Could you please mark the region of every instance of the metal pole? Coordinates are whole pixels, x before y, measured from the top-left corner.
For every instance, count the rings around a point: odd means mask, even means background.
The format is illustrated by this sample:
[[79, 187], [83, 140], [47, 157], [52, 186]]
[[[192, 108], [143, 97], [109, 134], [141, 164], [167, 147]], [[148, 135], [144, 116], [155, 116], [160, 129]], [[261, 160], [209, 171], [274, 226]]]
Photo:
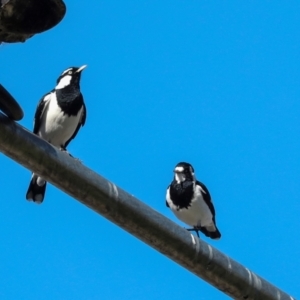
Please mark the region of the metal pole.
[[0, 151], [25, 167], [37, 173], [60, 189], [64, 191], [82, 203], [111, 221], [190, 271], [225, 293], [235, 299], [278, 300], [291, 300], [295, 299], [282, 291], [243, 266], [203, 241], [192, 235], [187, 231], [115, 185], [86, 167], [77, 160], [60, 151], [0, 113]]

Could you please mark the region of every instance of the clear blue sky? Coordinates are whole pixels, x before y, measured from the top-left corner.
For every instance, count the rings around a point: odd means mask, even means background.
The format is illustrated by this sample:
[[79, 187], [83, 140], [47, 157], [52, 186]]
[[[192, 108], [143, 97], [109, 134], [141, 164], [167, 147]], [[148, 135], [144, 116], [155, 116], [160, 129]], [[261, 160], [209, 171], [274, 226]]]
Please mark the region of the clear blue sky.
[[[299, 229], [300, 225], [299, 183], [300, 179], [300, 123], [300, 34], [299, 1], [232, 1], [228, 3], [221, 1], [103, 1], [86, 2], [75, 0], [67, 0], [67, 15], [58, 26], [21, 44], [5, 44], [0, 47], [1, 83], [10, 91], [23, 107], [26, 117], [19, 123], [31, 130], [36, 105], [42, 95], [54, 88], [58, 76], [67, 67], [87, 64], [88, 68], [83, 71], [81, 86], [88, 112], [86, 124], [69, 146], [69, 151], [86, 165], [115, 183], [167, 217], [179, 223], [165, 205], [165, 190], [172, 178], [172, 169], [181, 160], [193, 164], [198, 179], [204, 182], [211, 192], [217, 212], [217, 222], [223, 238], [219, 241], [204, 240], [295, 297], [300, 297], [299, 271], [300, 265]], [[30, 172], [1, 154], [0, 249], [0, 299], [137, 299], [141, 300], [164, 299], [230, 299], [225, 295], [59, 190], [49, 185], [44, 203], [39, 206], [24, 200], [30, 177]]]

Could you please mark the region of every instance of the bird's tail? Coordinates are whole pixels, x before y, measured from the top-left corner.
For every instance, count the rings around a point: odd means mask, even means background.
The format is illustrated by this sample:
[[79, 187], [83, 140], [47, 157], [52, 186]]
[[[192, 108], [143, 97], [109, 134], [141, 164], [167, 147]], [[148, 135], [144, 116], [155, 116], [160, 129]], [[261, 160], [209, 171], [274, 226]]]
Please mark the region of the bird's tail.
[[221, 234], [217, 227], [214, 225], [212, 226], [200, 227], [200, 231], [208, 237], [212, 238], [213, 239], [219, 239], [221, 238]]
[[33, 173], [32, 176], [27, 193], [26, 194], [26, 199], [30, 201], [31, 200], [36, 203], [39, 204], [43, 202], [46, 189], [46, 186], [47, 182], [43, 179], [37, 175]]

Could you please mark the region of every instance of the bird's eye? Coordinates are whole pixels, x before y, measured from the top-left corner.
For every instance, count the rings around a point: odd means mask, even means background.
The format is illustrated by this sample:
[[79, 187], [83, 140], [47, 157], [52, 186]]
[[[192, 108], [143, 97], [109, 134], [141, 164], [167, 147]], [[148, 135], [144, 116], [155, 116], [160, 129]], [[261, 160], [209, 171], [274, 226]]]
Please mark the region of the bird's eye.
[[72, 71], [69, 71], [68, 74], [71, 75], [72, 73]]

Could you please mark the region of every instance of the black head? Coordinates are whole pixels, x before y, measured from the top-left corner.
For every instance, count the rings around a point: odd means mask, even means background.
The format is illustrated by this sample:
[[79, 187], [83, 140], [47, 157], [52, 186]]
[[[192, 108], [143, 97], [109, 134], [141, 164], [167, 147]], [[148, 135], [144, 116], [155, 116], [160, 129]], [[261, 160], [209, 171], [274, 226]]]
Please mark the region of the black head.
[[193, 181], [195, 180], [194, 169], [191, 164], [184, 162], [179, 162], [175, 167], [174, 172], [175, 174], [174, 179], [179, 183], [183, 182], [187, 180], [189, 181]]
[[87, 66], [88, 65], [84, 65], [81, 67], [71, 67], [67, 69], [61, 74], [57, 80], [57, 84], [56, 89], [62, 89], [68, 86], [77, 86], [79, 89], [79, 84], [82, 70], [84, 70]]

